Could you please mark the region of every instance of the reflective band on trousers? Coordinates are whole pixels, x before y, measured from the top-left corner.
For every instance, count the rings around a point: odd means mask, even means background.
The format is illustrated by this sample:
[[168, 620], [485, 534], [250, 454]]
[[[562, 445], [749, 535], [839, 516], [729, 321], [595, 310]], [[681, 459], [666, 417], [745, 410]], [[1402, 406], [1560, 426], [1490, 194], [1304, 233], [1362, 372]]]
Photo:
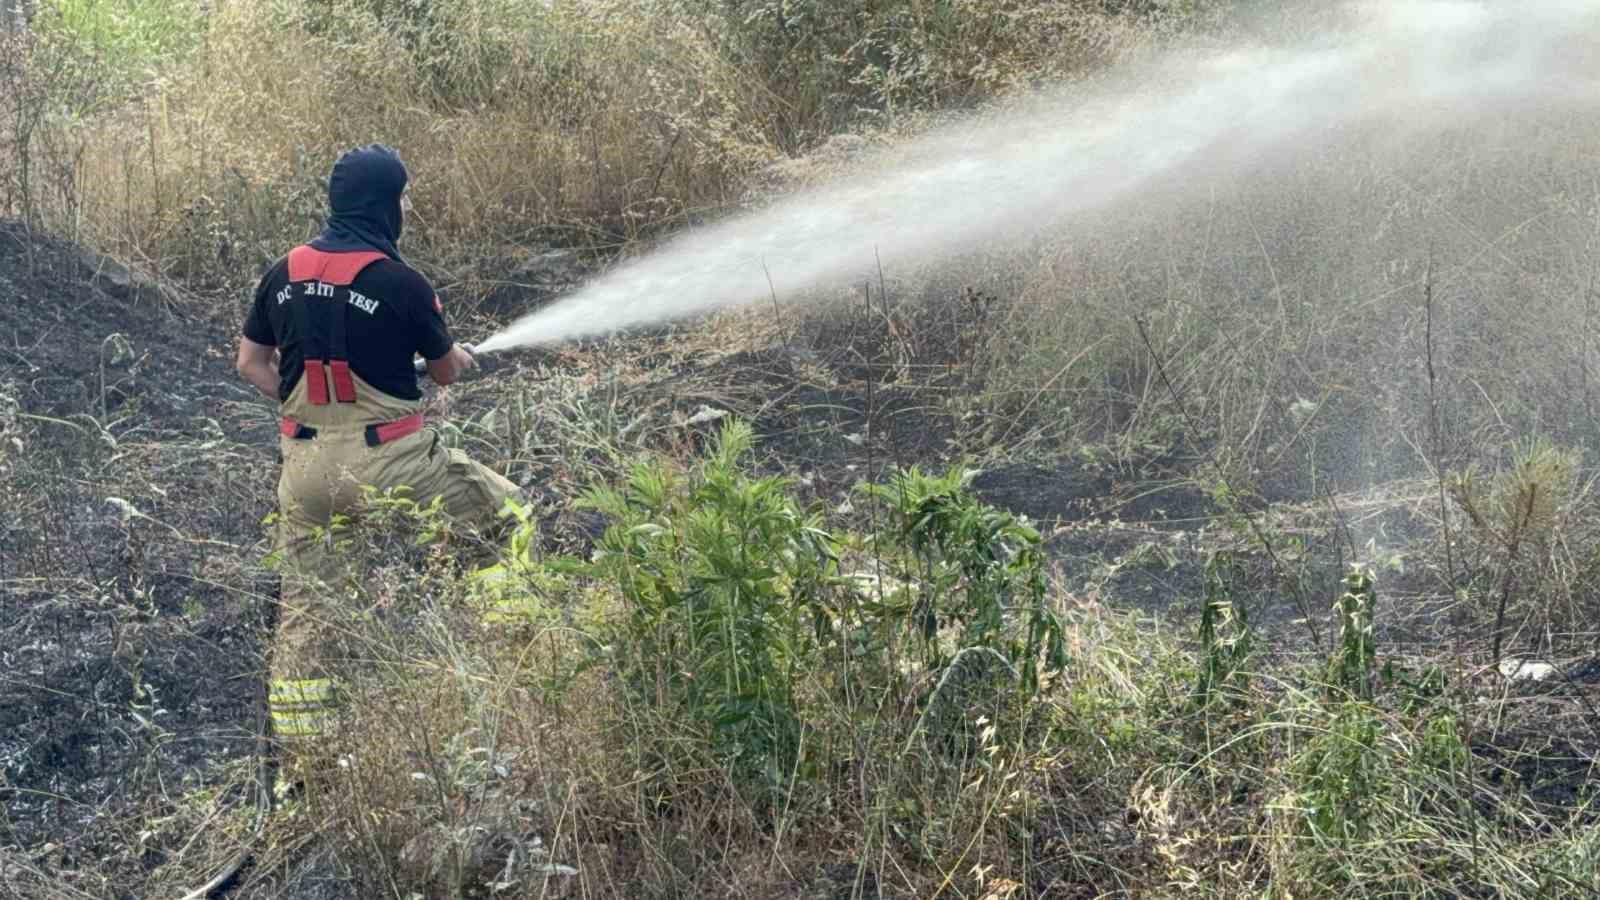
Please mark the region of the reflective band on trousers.
[[333, 720], [331, 711], [323, 710], [316, 712], [308, 712], [302, 713], [273, 711], [272, 716], [273, 732], [276, 737], [283, 739], [299, 739], [320, 737], [327, 731]]
[[332, 719], [332, 708], [336, 702], [334, 683], [329, 679], [309, 679], [292, 681], [272, 681], [269, 686], [269, 705], [274, 733], [280, 737], [313, 737], [321, 735]]

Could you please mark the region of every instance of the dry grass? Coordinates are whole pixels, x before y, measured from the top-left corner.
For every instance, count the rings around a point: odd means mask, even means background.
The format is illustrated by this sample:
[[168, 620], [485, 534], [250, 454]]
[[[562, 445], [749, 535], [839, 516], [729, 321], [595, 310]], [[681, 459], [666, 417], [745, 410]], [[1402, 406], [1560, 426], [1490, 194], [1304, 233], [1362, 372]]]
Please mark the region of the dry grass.
[[[69, 115], [27, 117], [50, 127], [11, 136], [4, 170], [9, 208], [32, 210], [47, 225], [191, 285], [238, 288], [259, 265], [314, 228], [321, 215], [320, 179], [339, 150], [376, 139], [401, 148], [414, 172], [417, 216], [408, 247], [434, 267], [465, 276], [485, 261], [545, 240], [604, 251], [719, 214], [744, 202], [746, 177], [860, 123], [897, 127], [904, 114], [983, 99], [1029, 83], [1087, 70], [1170, 37], [1187, 19], [1092, 12], [1087, 3], [1004, 14], [977, 6], [819, 4], [800, 12], [758, 7], [736, 14], [710, 3], [602, 2], [532, 6], [495, 0], [393, 9], [361, 0], [207, 4], [198, 15], [205, 34], [182, 54], [143, 56], [85, 35], [12, 57]], [[285, 47], [293, 47], [294, 65], [282, 64]], [[56, 78], [57, 59], [71, 62]]]
[[[1447, 661], [1384, 655], [1389, 671], [1370, 704], [1329, 692], [1316, 665], [1247, 669], [1248, 684], [1197, 710], [1190, 703], [1196, 660], [1165, 626], [1060, 593], [1072, 664], [1021, 709], [993, 708], [971, 722], [976, 753], [946, 759], [939, 740], [905, 740], [927, 714], [862, 681], [854, 701], [823, 671], [797, 673], [796, 688], [807, 700], [809, 734], [842, 758], [838, 769], [787, 772], [776, 805], [745, 783], [700, 724], [629, 698], [611, 661], [589, 667], [598, 623], [622, 611], [619, 598], [598, 584], [582, 592], [542, 596], [554, 619], [533, 618], [527, 628], [485, 627], [465, 597], [426, 595], [402, 629], [356, 625], [353, 704], [328, 805], [308, 808], [303, 825], [335, 848], [367, 891], [453, 894], [500, 881], [516, 896], [629, 897], [712, 896], [1323, 896], [1331, 883], [1356, 896], [1541, 896], [1599, 888], [1587, 844], [1595, 816], [1589, 738], [1578, 720], [1556, 727], [1547, 710], [1563, 691], [1505, 685], [1492, 673], [1454, 668]], [[1340, 819], [1318, 817], [1332, 803]]]
[[[1580, 665], [1595, 647], [1595, 501], [1577, 450], [1595, 440], [1589, 379], [1596, 224], [1585, 124], [1534, 117], [1532, 126], [1403, 144], [1362, 128], [1296, 163], [1165, 187], [1161, 196], [919, 271], [887, 273], [872, 294], [814, 298], [532, 357], [439, 399], [446, 437], [534, 488], [535, 554], [512, 615], [489, 618], [459, 544], [419, 549], [403, 509], [375, 516], [356, 536], [364, 574], [341, 621], [350, 702], [323, 789], [273, 818], [239, 895], [469, 896], [672, 897], [1583, 896], [1600, 892], [1592, 677], [1526, 684], [1497, 676], [1490, 648]], [[1194, 23], [1053, 5], [817, 4], [783, 28], [757, 3], [746, 22], [682, 3], [436, 4], [400, 28], [369, 2], [214, 3], [204, 43], [113, 109], [99, 81], [60, 77], [79, 114], [31, 144], [46, 182], [19, 181], [16, 94], [0, 98], [0, 168], [9, 208], [200, 290], [235, 288], [320, 220], [322, 171], [339, 147], [376, 139], [402, 147], [415, 175], [418, 214], [407, 249], [464, 294], [493, 280], [489, 267], [546, 241], [605, 255], [772, 193], [801, 188], [854, 164], [855, 148], [923, 130], [939, 111], [1135, 53]], [[1074, 522], [1055, 531], [1051, 607], [1065, 619], [1070, 665], [1036, 692], [929, 713], [946, 696], [904, 643], [878, 649], [871, 670], [848, 653], [788, 674], [810, 760], [756, 784], [704, 717], [625, 689], [645, 659], [613, 637], [631, 609], [619, 585], [554, 564], [564, 552], [587, 557], [602, 521], [573, 501], [589, 485], [615, 485], [645, 458], [692, 470], [720, 413], [750, 419], [767, 439], [750, 468], [797, 477], [791, 491], [844, 533], [843, 566], [873, 573], [884, 511], [849, 490], [900, 462], [1037, 462], [1061, 480], [1088, 471], [1119, 498], [1185, 485], [1206, 504], [1186, 524]], [[157, 624], [213, 614], [185, 608], [181, 580], [245, 606], [261, 600], [249, 536], [212, 548], [191, 522], [251, 522], [263, 465], [222, 433], [267, 423], [265, 407], [228, 401], [215, 432], [145, 440], [109, 414], [105, 390], [70, 415], [24, 414], [21, 380], [0, 381], [0, 535], [37, 528], [120, 557], [64, 554], [49, 540], [0, 561], [0, 587], [53, 615], [82, 614], [118, 688], [163, 665]], [[195, 784], [167, 785], [154, 764], [130, 774], [125, 819], [96, 832], [118, 842], [116, 862], [74, 881], [59, 854], [0, 852], [0, 878], [38, 896], [96, 895], [135, 870], [151, 893], [173, 893], [233, 851], [251, 825], [238, 761], [195, 767]], [[1359, 701], [1329, 682], [1325, 646], [1307, 646], [1284, 602], [1293, 583], [1323, 611], [1353, 560], [1377, 566], [1379, 669], [1359, 675], [1375, 696]], [[1249, 577], [1228, 605], [1280, 615], [1257, 624], [1239, 685], [1197, 705], [1195, 680], [1209, 662], [1186, 613], [1205, 591], [1197, 566], [1211, 551], [1239, 554]], [[117, 697], [85, 712], [129, 730], [143, 697]], [[1437, 481], [1471, 462], [1481, 478], [1441, 509]], [[58, 473], [12, 439], [92, 467]], [[117, 519], [101, 506], [109, 493], [158, 515]], [[1130, 590], [1142, 570], [1168, 576], [1156, 601]], [[1534, 432], [1554, 441], [1542, 463], [1516, 450]], [[868, 133], [791, 160], [845, 125]], [[155, 728], [131, 743], [171, 750], [177, 731]], [[1458, 543], [1442, 552], [1444, 516]]]

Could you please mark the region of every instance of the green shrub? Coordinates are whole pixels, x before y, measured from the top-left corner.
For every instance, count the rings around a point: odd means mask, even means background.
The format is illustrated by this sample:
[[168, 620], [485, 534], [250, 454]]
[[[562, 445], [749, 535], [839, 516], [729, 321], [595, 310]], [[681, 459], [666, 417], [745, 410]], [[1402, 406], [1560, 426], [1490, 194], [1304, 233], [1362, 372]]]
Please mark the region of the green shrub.
[[633, 702], [702, 726], [720, 757], [732, 762], [743, 781], [778, 788], [798, 762], [804, 725], [796, 683], [815, 666], [836, 614], [833, 602], [839, 586], [835, 539], [823, 528], [819, 514], [802, 510], [787, 492], [785, 478], [746, 476], [739, 464], [754, 440], [749, 425], [737, 423], [724, 427], [704, 462], [684, 480], [660, 464], [638, 464], [622, 488], [593, 488], [582, 502], [612, 517], [589, 573], [615, 587], [625, 606], [619, 618], [602, 626], [601, 641]]
[[1067, 663], [1060, 621], [1047, 602], [1042, 545], [1038, 532], [1007, 511], [982, 503], [966, 489], [972, 473], [955, 468], [937, 477], [913, 468], [895, 473], [886, 484], [863, 484], [860, 491], [884, 505], [889, 514], [886, 526], [871, 538], [869, 545], [885, 575], [901, 586], [881, 597], [876, 611], [884, 620], [905, 622], [919, 642], [924, 667], [940, 671], [964, 651], [983, 650], [996, 653], [1014, 669], [1023, 692], [1037, 692], [1042, 672], [1057, 671]]
[[[828, 530], [819, 511], [800, 507], [786, 478], [752, 476], [744, 468], [753, 440], [750, 425], [736, 421], [722, 428], [701, 463], [683, 473], [660, 461], [635, 464], [623, 485], [591, 488], [581, 502], [611, 519], [591, 563], [553, 560], [543, 565], [580, 574], [616, 596], [619, 606], [595, 625], [596, 663], [613, 670], [630, 706], [652, 713], [639, 721], [690, 724], [744, 785], [775, 792], [796, 775], [829, 771], [817, 741], [805, 742], [806, 731], [833, 717], [833, 710], [893, 698], [916, 713], [907, 740], [966, 705], [962, 698], [1016, 696], [1027, 702], [1066, 661], [1061, 622], [1047, 602], [1039, 536], [1012, 515], [978, 502], [966, 489], [964, 472], [932, 477], [914, 469], [897, 473], [885, 485], [863, 486], [862, 492], [890, 506], [890, 515], [878, 533], [849, 538]], [[500, 614], [518, 608], [517, 592], [538, 565], [526, 550], [538, 524], [526, 518], [512, 536], [513, 553], [480, 578]], [[879, 573], [875, 579], [842, 573], [842, 555]]]

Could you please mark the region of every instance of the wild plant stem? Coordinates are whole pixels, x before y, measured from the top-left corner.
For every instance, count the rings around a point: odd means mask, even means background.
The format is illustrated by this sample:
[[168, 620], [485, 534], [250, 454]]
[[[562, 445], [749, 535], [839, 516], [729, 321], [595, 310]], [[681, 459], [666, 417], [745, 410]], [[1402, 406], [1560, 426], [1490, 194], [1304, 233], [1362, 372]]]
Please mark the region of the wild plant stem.
[[1491, 662], [1497, 665], [1501, 658], [1504, 622], [1515, 579], [1517, 561], [1523, 536], [1532, 519], [1538, 492], [1538, 484], [1529, 485], [1526, 507], [1521, 516], [1513, 525], [1513, 529], [1508, 546], [1507, 567], [1502, 583], [1502, 589], [1497, 609]]
[[[886, 281], [878, 250], [875, 246], [874, 252], [878, 275], [880, 290], [880, 303], [886, 323], [891, 323], [891, 312], [887, 297]], [[894, 458], [894, 464], [897, 469], [904, 468], [897, 437], [895, 417], [891, 413], [890, 424], [890, 450]]]
[[[867, 479], [870, 484], [874, 478], [874, 463], [872, 445], [872, 425], [875, 409], [874, 383], [875, 379], [871, 358], [865, 358], [866, 387], [864, 439], [867, 465]], [[883, 602], [883, 562], [881, 553], [878, 500], [874, 492], [868, 495], [874, 572], [874, 584], [877, 602], [881, 606]], [[859, 778], [861, 808], [868, 808], [868, 795], [867, 780], [864, 771]], [[859, 731], [854, 734], [858, 759], [868, 760], [864, 737]], [[871, 316], [870, 282], [865, 282], [863, 286], [868, 323]], [[864, 857], [857, 875], [858, 882], [864, 873], [865, 861]]]
[[1594, 411], [1590, 393], [1589, 352], [1593, 302], [1595, 298], [1597, 276], [1600, 272], [1600, 232], [1600, 213], [1596, 213], [1595, 232], [1591, 240], [1589, 249], [1590, 259], [1590, 271], [1584, 297], [1583, 323], [1580, 338], [1580, 359], [1581, 393], [1586, 419], [1586, 426], [1592, 427], [1594, 422]]
[[[866, 475], [869, 482], [873, 481], [876, 476], [873, 448], [873, 425], [875, 413], [875, 375], [873, 362], [869, 356], [863, 360], [866, 376], [866, 389], [864, 417], [864, 442], [867, 468]], [[868, 281], [864, 286], [865, 304], [869, 320], [873, 309], [870, 297], [871, 285]], [[878, 530], [877, 511], [876, 501], [873, 501], [871, 508], [872, 525], [875, 543]]]
[[[1335, 516], [1336, 521], [1340, 527], [1342, 535], [1349, 550], [1353, 561], [1358, 558], [1358, 552], [1349, 528], [1348, 522], [1331, 490], [1325, 481], [1323, 486], [1325, 495]], [[1341, 565], [1341, 579], [1344, 573]]]
[[1587, 424], [1592, 424], [1594, 417], [1594, 413], [1589, 386], [1589, 367], [1588, 363], [1589, 347], [1589, 338], [1595, 293], [1595, 273], [1592, 267], [1589, 283], [1585, 290], [1583, 323], [1580, 338], [1580, 355], [1581, 395]]
[[675, 132], [671, 141], [659, 161], [652, 179], [650, 193], [652, 198], [658, 194], [661, 180], [673, 154], [684, 132], [680, 129]]
[[[1180, 395], [1167, 375], [1161, 356], [1154, 346], [1144, 322], [1139, 316], [1133, 316], [1135, 325], [1162, 382], [1171, 396], [1189, 432], [1195, 435], [1199, 432]], [[1277, 554], [1270, 538], [1261, 527], [1250, 509], [1239, 507], [1254, 537], [1263, 548], [1276, 571], [1282, 572], [1286, 569]], [[1321, 647], [1320, 633], [1299, 581], [1290, 579], [1291, 591], [1312, 638], [1313, 646]], [[1233, 494], [1226, 472], [1208, 449], [1201, 452], [1204, 459], [1214, 470], [1223, 485], [1229, 487], [1229, 495]]]
[[1435, 472], [1441, 519], [1441, 535], [1446, 561], [1446, 574], [1453, 602], [1459, 595], [1451, 536], [1444, 468], [1443, 437], [1438, 405], [1436, 372], [1433, 348], [1433, 260], [1430, 252], [1424, 286], [1425, 314], [1425, 362], [1428, 381], [1429, 419], [1433, 457], [1432, 462]]
[[784, 324], [774, 283], [764, 259], [762, 265], [768, 284], [776, 322], [778, 326], [780, 334], [783, 338], [786, 345], [792, 342], [793, 338], [788, 334]]

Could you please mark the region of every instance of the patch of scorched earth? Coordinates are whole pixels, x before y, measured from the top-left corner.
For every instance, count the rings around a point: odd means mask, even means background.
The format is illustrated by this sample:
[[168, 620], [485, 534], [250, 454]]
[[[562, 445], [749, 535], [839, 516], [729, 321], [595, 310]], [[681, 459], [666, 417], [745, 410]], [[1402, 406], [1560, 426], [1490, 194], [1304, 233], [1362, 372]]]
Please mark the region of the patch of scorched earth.
[[14, 223], [0, 227], [0, 394], [0, 442], [0, 683], [0, 849], [15, 848], [35, 865], [59, 873], [95, 870], [101, 879], [158, 866], [173, 848], [160, 839], [137, 845], [140, 823], [160, 819], [225, 761], [252, 751], [257, 723], [261, 631], [272, 584], [258, 566], [260, 523], [270, 503], [270, 450], [257, 432], [268, 418], [252, 412], [227, 363], [229, 334], [223, 315], [174, 304], [152, 286], [66, 242], [27, 236]]

